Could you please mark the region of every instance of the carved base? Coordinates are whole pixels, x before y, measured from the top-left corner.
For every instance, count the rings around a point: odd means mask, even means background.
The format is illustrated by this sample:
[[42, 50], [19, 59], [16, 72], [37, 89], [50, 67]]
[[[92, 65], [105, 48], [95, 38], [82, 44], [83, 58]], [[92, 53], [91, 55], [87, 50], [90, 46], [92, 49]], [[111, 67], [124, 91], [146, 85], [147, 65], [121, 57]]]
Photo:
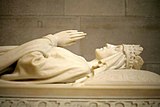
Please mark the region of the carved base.
[[82, 86], [60, 85], [49, 84], [43, 85], [27, 85], [23, 84], [15, 85], [11, 84], [13, 85], [0, 85], [0, 107], [160, 107], [160, 88], [159, 86], [151, 85], [150, 86], [144, 85], [130, 85], [125, 86], [125, 85], [120, 86], [116, 85], [98, 86]]
[[160, 107], [160, 99], [138, 99], [130, 98], [126, 99], [122, 98], [107, 99], [109, 98], [104, 99], [100, 98], [101, 99], [90, 99], [86, 98], [82, 99], [73, 98], [75, 99], [65, 98], [33, 98], [35, 97], [29, 98], [16, 98], [3, 97], [5, 98], [0, 98], [0, 107]]

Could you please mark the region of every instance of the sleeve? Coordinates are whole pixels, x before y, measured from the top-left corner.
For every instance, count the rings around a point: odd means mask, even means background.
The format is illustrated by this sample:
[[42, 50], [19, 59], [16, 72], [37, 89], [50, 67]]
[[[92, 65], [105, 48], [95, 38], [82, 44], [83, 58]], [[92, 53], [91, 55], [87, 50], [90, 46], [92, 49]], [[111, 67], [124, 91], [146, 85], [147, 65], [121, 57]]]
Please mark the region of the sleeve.
[[19, 46], [0, 46], [0, 55], [2, 55], [6, 53], [6, 52], [11, 50]]
[[6, 52], [1, 55], [0, 56], [0, 74], [4, 73], [3, 72], [3, 69], [7, 68], [9, 66], [15, 62], [20, 58], [26, 54], [30, 52], [38, 51], [42, 53], [45, 57], [47, 57], [47, 53], [52, 47], [56, 47], [57, 45], [57, 41], [54, 37], [54, 35], [50, 34], [46, 36], [44, 36], [44, 37], [40, 39], [36, 39], [29, 42], [23, 44]]
[[45, 65], [48, 58], [45, 58], [41, 52], [35, 51], [33, 52], [31, 52], [27, 54], [20, 58], [17, 62], [17, 64], [13, 73], [7, 74], [2, 75], [1, 78], [5, 80], [18, 80], [35, 79], [42, 78], [46, 76], [48, 75], [46, 75], [42, 72], [46, 65]]

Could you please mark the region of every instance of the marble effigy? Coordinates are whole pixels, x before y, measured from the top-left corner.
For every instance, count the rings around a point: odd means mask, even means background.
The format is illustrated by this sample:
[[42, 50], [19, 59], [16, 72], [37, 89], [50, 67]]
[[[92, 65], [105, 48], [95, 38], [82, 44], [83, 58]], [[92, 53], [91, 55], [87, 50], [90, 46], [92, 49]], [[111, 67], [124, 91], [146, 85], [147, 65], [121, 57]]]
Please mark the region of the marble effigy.
[[23, 44], [19, 46], [0, 46], [0, 107], [160, 107], [160, 76], [152, 72], [140, 69], [144, 62], [140, 55], [143, 49], [140, 45], [131, 45], [127, 44], [117, 45], [106, 44], [103, 48], [97, 49], [95, 50], [95, 54], [96, 58], [91, 61], [87, 61], [82, 57], [74, 54], [63, 47], [74, 44], [76, 41], [85, 37], [86, 33], [80, 32], [76, 30], [68, 30], [53, 34], [55, 35], [50, 34], [39, 39], [34, 40]]

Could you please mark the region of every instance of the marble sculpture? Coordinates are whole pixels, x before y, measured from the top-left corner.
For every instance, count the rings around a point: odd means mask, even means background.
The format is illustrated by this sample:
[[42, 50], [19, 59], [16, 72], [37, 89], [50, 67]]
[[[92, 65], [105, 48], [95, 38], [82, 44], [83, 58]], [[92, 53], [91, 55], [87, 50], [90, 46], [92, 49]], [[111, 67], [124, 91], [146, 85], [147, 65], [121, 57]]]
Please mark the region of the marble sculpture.
[[[160, 80], [159, 75], [157, 75], [148, 71], [139, 70], [143, 64], [143, 60], [140, 56], [140, 54], [144, 49], [138, 45], [127, 45], [129, 44], [115, 45], [107, 44], [102, 48], [95, 50], [95, 54], [96, 58], [91, 61], [87, 61], [82, 57], [75, 54], [64, 48], [66, 46], [73, 45], [76, 41], [81, 39], [85, 37], [86, 33], [75, 30], [68, 30], [64, 31], [54, 34], [49, 34], [41, 38], [30, 41], [19, 46], [0, 46], [0, 68], [1, 82], [8, 83], [80, 83], [93, 84], [91, 83], [99, 84], [97, 83], [104, 84], [108, 81], [117, 81], [118, 78], [121, 82], [123, 79], [120, 77], [123, 75], [127, 75], [128, 80], [126, 78], [125, 81], [130, 81], [152, 81], [156, 82]], [[144, 74], [147, 79], [142, 78]], [[117, 75], [114, 78], [113, 75]], [[129, 75], [131, 78], [130, 80]]]

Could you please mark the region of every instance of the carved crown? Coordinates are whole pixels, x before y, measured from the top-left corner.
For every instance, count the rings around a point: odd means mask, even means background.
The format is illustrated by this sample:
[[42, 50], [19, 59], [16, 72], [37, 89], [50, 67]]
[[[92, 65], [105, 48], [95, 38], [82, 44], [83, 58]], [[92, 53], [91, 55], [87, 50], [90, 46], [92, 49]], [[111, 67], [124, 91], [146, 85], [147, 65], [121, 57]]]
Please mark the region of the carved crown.
[[124, 54], [126, 55], [126, 68], [131, 69], [140, 69], [144, 62], [143, 63], [143, 59], [139, 56], [142, 52], [143, 50], [143, 48], [139, 46], [141, 45], [128, 45], [124, 44], [123, 47]]

